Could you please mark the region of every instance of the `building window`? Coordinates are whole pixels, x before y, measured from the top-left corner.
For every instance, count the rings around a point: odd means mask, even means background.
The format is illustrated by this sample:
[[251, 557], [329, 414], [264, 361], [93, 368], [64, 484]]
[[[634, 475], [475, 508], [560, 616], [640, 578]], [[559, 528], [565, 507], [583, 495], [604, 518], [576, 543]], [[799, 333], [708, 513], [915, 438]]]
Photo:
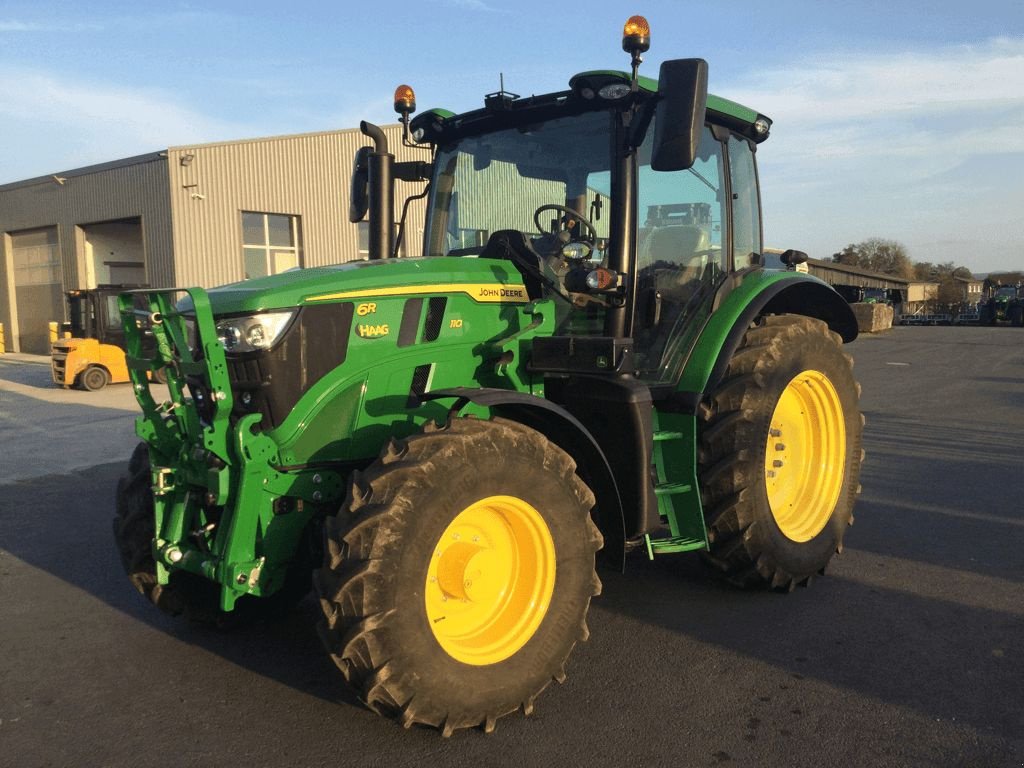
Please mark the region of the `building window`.
[[[357, 223], [357, 253], [359, 259], [368, 259], [370, 252], [370, 225], [368, 221], [362, 221]], [[404, 258], [407, 252], [406, 242], [403, 241], [397, 255]], [[399, 226], [396, 222], [394, 229], [394, 236], [397, 241]], [[408, 239], [408, 231], [405, 238]]]
[[369, 222], [362, 221], [358, 223], [358, 233], [357, 252], [360, 259], [369, 259]]
[[281, 214], [250, 212], [242, 212], [243, 250], [245, 280], [279, 273], [301, 266], [301, 246], [299, 217]]

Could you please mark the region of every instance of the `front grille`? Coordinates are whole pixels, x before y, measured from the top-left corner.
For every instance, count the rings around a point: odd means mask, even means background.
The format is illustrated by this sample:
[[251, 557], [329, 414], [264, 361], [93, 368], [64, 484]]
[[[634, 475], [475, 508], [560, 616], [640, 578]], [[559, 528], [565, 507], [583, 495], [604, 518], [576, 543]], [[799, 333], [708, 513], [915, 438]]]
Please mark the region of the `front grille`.
[[263, 417], [257, 429], [273, 429], [281, 424], [304, 393], [345, 360], [354, 312], [354, 304], [342, 303], [309, 306], [302, 308], [280, 341], [269, 351], [227, 357], [228, 369], [234, 400], [232, 419], [257, 412]]
[[64, 385], [64, 381], [66, 366], [67, 353], [60, 354], [55, 352], [51, 356], [51, 373], [53, 381], [59, 385]]

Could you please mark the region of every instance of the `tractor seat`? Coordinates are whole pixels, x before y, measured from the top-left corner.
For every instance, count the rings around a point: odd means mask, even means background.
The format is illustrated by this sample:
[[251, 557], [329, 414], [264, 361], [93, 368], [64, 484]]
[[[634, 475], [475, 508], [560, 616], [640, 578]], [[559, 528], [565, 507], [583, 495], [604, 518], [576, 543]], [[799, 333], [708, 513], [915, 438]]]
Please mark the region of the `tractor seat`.
[[653, 229], [648, 233], [641, 246], [638, 258], [640, 269], [649, 271], [653, 278], [655, 287], [669, 301], [684, 301], [692, 291], [692, 285], [702, 274], [710, 249], [710, 240], [707, 230], [695, 225], [670, 225]]

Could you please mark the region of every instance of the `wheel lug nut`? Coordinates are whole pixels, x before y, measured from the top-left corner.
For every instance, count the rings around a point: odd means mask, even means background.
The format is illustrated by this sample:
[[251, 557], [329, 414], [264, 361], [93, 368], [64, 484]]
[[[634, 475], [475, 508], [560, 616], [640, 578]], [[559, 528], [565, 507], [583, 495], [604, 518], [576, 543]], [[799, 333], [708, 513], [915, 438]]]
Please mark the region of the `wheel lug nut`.
[[780, 452], [785, 450], [785, 445], [782, 443], [776, 443], [775, 446], [775, 450]]
[[775, 437], [780, 437], [782, 436], [782, 432], [778, 429], [772, 428], [769, 432], [770, 436]]
[[774, 460], [773, 463], [773, 467], [777, 468], [781, 468], [783, 466], [783, 462], [780, 460]]
[[769, 470], [765, 473], [768, 478], [774, 478], [776, 475], [775, 471]]

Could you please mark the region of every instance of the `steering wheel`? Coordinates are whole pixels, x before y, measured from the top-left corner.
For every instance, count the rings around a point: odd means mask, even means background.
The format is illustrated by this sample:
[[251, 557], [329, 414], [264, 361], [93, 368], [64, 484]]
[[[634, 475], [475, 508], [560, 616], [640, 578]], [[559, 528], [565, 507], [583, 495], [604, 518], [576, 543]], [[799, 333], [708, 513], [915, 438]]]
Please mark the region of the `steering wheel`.
[[536, 209], [534, 216], [534, 222], [538, 232], [542, 235], [551, 234], [545, 230], [540, 221], [540, 215], [544, 212], [553, 210], [561, 213], [573, 219], [584, 226], [588, 233], [589, 237], [583, 238], [591, 243], [595, 242], [598, 237], [596, 229], [591, 222], [576, 211], [564, 205], [552, 204], [545, 204]]

